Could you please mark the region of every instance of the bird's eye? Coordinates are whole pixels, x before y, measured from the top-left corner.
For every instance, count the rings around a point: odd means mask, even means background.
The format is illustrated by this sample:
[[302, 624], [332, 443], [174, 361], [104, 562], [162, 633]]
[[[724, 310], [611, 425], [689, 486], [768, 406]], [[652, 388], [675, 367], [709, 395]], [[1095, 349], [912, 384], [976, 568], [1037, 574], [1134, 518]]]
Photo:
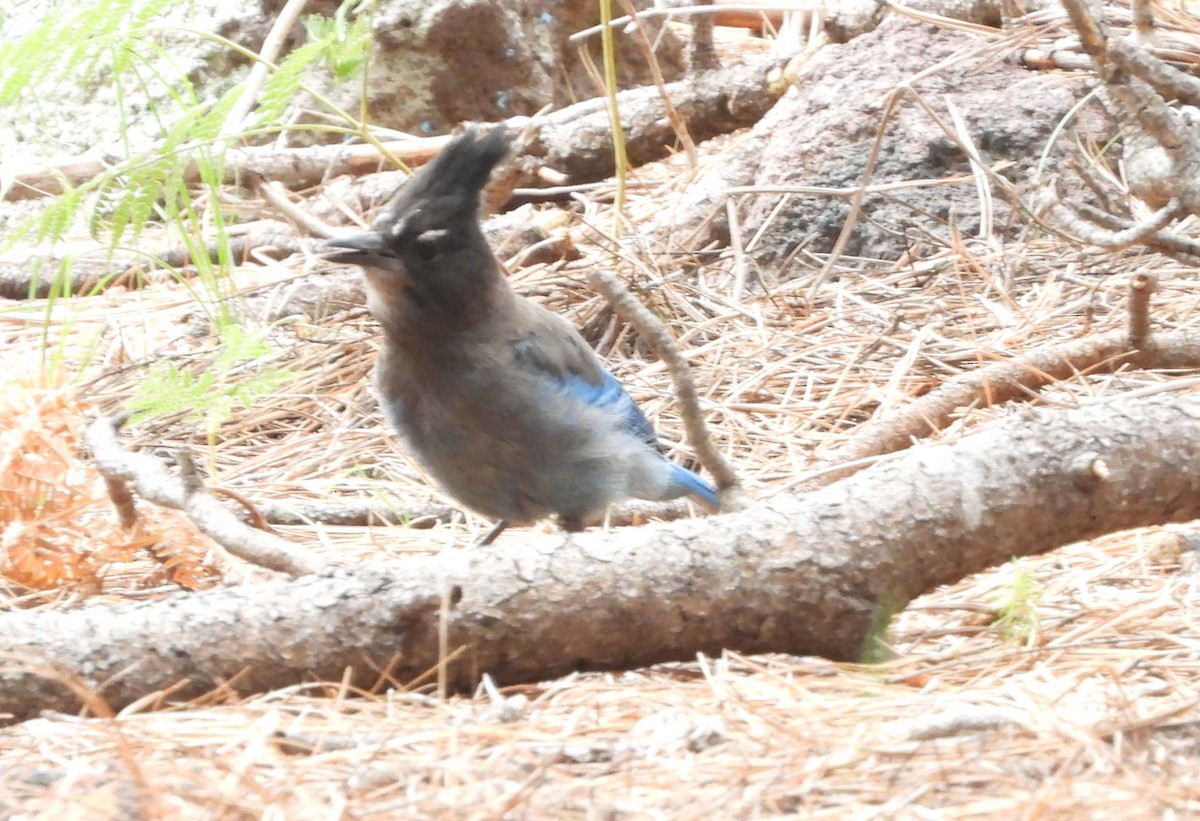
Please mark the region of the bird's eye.
[[413, 241], [413, 247], [416, 254], [421, 260], [433, 260], [440, 252], [443, 239], [449, 234], [447, 230], [430, 230], [420, 233]]

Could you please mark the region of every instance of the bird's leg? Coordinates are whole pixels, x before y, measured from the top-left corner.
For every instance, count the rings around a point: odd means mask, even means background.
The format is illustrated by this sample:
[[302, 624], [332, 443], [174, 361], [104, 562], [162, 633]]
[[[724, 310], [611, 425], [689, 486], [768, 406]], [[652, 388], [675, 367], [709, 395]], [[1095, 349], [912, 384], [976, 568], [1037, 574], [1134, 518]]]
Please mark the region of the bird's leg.
[[491, 545], [508, 526], [509, 521], [501, 519], [492, 528], [481, 540], [476, 543], [476, 547], [483, 547]]
[[568, 533], [582, 532], [585, 528], [582, 517], [576, 516], [559, 515], [557, 520], [561, 529]]

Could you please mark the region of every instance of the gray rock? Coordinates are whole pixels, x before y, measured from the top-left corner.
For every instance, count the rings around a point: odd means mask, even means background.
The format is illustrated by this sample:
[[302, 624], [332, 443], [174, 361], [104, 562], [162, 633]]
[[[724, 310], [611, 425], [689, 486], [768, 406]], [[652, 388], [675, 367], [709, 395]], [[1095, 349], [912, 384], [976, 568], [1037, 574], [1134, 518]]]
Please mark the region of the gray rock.
[[[966, 154], [914, 97], [918, 94], [948, 129], [954, 126], [945, 101], [950, 100], [965, 121], [967, 133], [986, 164], [1008, 159], [1014, 164], [1003, 176], [1020, 185], [1027, 181], [1057, 124], [1086, 92], [1092, 81], [1028, 71], [1013, 63], [995, 58], [983, 43], [964, 34], [892, 17], [875, 31], [820, 53], [797, 84], [797, 93], [786, 96], [772, 113], [776, 124], [764, 146], [754, 184], [814, 186], [851, 189], [860, 185], [892, 92], [919, 76], [888, 116], [878, 157], [868, 184], [944, 179], [973, 173]], [[866, 196], [844, 254], [889, 259], [899, 256], [923, 232], [949, 240], [951, 218], [960, 235], [978, 234], [982, 222], [979, 196], [974, 183], [906, 188]], [[754, 255], [761, 261], [782, 261], [800, 243], [819, 253], [832, 249], [850, 212], [849, 198], [793, 194], [778, 213], [779, 194], [747, 197], [741, 219], [748, 236], [770, 222]], [[1003, 235], [1011, 223], [1011, 205], [998, 196], [993, 199], [992, 228]], [[947, 64], [939, 71], [928, 70], [943, 61]]]

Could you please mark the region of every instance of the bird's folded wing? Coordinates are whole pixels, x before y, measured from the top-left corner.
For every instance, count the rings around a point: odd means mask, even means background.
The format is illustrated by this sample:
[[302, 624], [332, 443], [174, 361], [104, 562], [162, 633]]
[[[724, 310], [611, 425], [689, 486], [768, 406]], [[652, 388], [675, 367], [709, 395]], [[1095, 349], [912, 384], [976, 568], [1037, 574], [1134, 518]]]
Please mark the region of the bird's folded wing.
[[617, 380], [601, 364], [598, 358], [573, 328], [562, 318], [539, 307], [538, 313], [531, 316], [520, 334], [510, 342], [514, 357], [519, 366], [544, 378], [550, 387], [583, 404], [613, 414], [631, 433], [651, 446], [657, 448], [657, 439], [649, 421]]

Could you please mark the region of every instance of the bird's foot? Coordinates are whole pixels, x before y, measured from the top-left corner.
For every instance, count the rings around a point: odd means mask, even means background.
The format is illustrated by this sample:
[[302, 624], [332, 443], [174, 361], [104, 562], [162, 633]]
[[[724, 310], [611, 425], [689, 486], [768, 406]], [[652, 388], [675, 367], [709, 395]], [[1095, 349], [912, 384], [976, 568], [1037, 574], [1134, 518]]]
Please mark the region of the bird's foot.
[[558, 525], [564, 531], [568, 533], [573, 533], [585, 531], [585, 526], [582, 517], [563, 515], [560, 514], [557, 518]]
[[485, 547], [491, 545], [509, 525], [508, 520], [499, 520], [483, 538], [476, 543], [475, 547]]

